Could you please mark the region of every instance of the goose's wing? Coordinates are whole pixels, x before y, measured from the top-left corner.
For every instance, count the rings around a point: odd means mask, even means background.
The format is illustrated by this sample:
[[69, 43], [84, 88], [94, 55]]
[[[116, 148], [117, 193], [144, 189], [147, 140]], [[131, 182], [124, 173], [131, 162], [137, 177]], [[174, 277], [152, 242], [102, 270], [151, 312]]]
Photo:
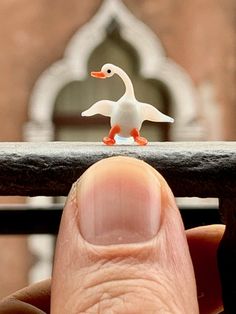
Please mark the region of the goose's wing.
[[91, 116], [97, 114], [99, 114], [110, 117], [112, 112], [113, 106], [114, 108], [115, 103], [114, 101], [106, 100], [102, 100], [95, 103], [87, 110], [82, 112], [81, 115], [84, 116]]
[[169, 122], [173, 123], [174, 121], [174, 119], [162, 113], [153, 106], [149, 104], [145, 103], [141, 103], [142, 118], [144, 122], [144, 120], [148, 120], [154, 122]]

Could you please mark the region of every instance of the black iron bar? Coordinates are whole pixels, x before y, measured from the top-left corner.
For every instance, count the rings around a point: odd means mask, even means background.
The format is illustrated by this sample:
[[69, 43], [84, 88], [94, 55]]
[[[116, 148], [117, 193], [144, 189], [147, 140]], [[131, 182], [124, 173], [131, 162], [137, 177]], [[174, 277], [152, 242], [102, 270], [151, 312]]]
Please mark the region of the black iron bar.
[[[46, 209], [34, 208], [36, 209], [8, 209], [0, 210], [0, 234], [57, 234], [60, 222], [62, 211], [62, 206], [55, 206], [54, 208]], [[186, 229], [191, 228], [202, 225], [212, 224], [216, 223], [220, 223], [219, 213], [217, 208], [206, 209], [200, 208], [202, 209], [182, 209], [181, 213]]]

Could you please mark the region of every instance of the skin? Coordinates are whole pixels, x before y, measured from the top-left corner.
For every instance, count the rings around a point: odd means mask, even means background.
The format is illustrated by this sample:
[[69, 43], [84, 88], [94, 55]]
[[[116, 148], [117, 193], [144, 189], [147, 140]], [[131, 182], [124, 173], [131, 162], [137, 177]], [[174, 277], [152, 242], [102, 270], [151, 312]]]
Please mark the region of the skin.
[[[67, 200], [62, 219], [57, 243], [52, 281], [47, 280], [19, 291], [3, 300], [0, 304], [0, 313], [4, 314], [9, 313], [50, 313], [50, 298], [51, 300], [51, 313], [158, 313], [200, 313], [219, 313], [222, 308], [220, 285], [216, 263], [216, 251], [225, 227], [221, 225], [205, 226], [184, 231], [183, 224], [172, 193], [163, 177], [155, 170], [145, 163], [132, 158], [120, 157], [115, 157], [98, 162], [87, 170], [80, 180], [74, 184]], [[152, 227], [152, 237], [145, 225], [144, 239], [139, 236], [130, 238], [130, 234], [126, 232], [121, 240], [125, 243], [117, 243], [115, 219], [108, 237], [104, 233], [98, 238], [91, 232], [92, 210], [102, 213], [103, 207], [92, 199], [98, 193], [99, 197], [107, 197], [108, 192], [112, 193], [122, 181], [129, 187], [129, 194], [125, 190], [120, 201], [121, 206], [131, 205], [124, 214], [131, 210], [132, 202], [126, 202], [125, 198], [133, 194], [138, 197], [139, 203], [146, 207], [142, 213], [142, 206], [133, 208], [134, 227], [143, 227], [137, 217], [140, 210], [143, 225], [148, 224], [149, 207], [158, 208], [159, 212], [154, 215], [159, 222]], [[110, 220], [114, 219], [113, 214], [116, 210], [114, 205]], [[88, 207], [95, 202], [93, 207]]]

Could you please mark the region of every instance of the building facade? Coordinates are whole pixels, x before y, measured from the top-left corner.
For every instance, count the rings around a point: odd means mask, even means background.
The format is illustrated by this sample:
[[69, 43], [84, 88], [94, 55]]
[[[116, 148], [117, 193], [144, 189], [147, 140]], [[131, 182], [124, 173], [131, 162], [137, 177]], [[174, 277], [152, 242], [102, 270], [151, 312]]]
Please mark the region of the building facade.
[[[115, 80], [105, 84], [89, 77], [89, 70], [98, 70], [104, 62], [113, 62], [124, 67], [134, 81], [136, 94], [140, 99], [151, 103], [175, 118], [175, 124], [170, 127], [151, 124], [145, 125], [145, 131], [152, 140], [172, 140], [176, 141], [203, 140], [235, 140], [236, 136], [235, 118], [236, 114], [236, 94], [235, 90], [236, 76], [236, 68], [235, 53], [236, 49], [235, 24], [236, 4], [235, 0], [193, 0], [189, 1], [171, 0], [144, 0], [92, 0], [86, 1], [71, 0], [65, 1], [29, 0], [15, 1], [5, 1], [0, 4], [1, 24], [1, 42], [0, 66], [2, 73], [0, 80], [0, 106], [1, 110], [0, 137], [1, 141], [98, 140], [108, 131], [109, 125], [107, 121], [94, 117], [83, 122], [80, 116], [81, 112], [95, 101], [105, 97], [116, 99], [124, 92], [119, 81]], [[0, 237], [0, 276], [1, 280], [0, 295], [5, 295], [25, 285], [29, 280], [29, 275], [36, 280], [37, 276], [31, 273], [41, 253], [38, 238], [14, 237]], [[45, 252], [44, 257], [40, 256], [41, 266], [46, 276], [50, 271], [47, 265], [51, 252]], [[7, 198], [3, 197], [0, 202], [40, 202], [38, 199]], [[45, 237], [44, 242], [46, 247], [51, 240]]]

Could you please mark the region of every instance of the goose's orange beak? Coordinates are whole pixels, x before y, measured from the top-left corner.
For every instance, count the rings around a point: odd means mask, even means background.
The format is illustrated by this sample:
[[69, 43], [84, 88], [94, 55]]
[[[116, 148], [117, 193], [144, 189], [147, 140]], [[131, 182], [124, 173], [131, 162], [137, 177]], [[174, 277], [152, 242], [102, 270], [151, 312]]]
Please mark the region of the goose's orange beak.
[[106, 77], [104, 73], [100, 71], [98, 72], [91, 72], [91, 76], [97, 78], [105, 79]]

